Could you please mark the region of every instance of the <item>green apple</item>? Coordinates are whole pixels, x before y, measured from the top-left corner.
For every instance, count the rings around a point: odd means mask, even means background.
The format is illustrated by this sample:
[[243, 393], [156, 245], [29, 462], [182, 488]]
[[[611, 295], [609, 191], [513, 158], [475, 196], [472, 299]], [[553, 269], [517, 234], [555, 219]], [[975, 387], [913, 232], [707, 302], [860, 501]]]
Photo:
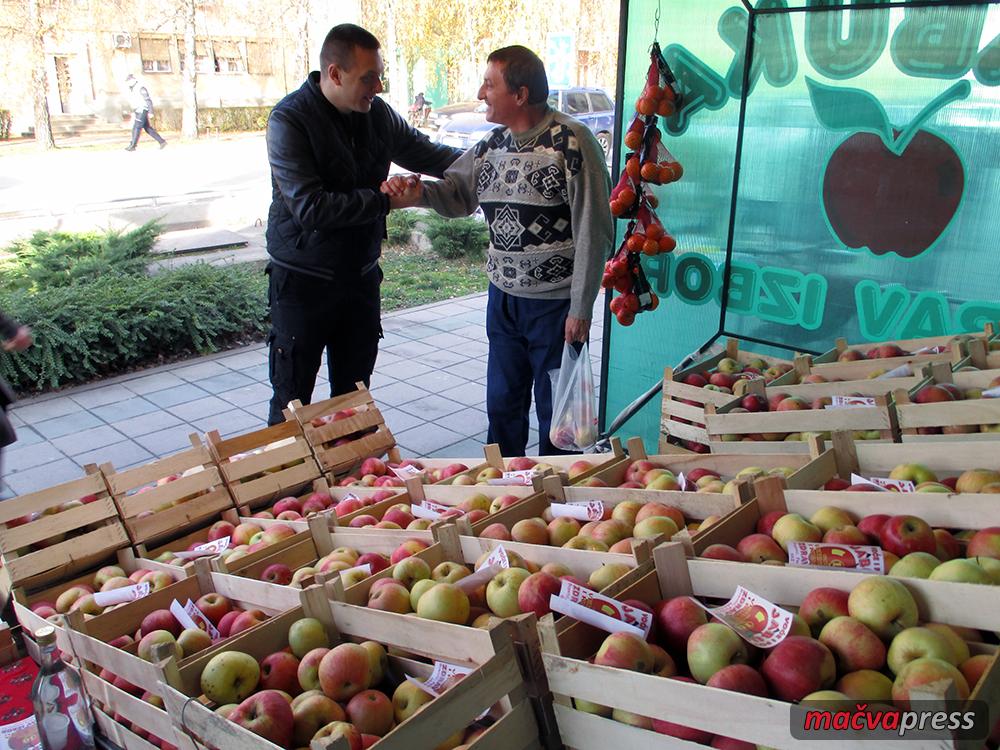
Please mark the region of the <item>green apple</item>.
[[691, 676], [704, 685], [718, 671], [731, 664], [746, 664], [749, 660], [748, 649], [743, 639], [727, 626], [717, 623], [707, 623], [697, 627], [690, 635], [687, 642], [687, 658]]
[[898, 675], [906, 664], [918, 658], [939, 658], [954, 664], [955, 653], [951, 645], [943, 635], [932, 630], [922, 627], [914, 627], [903, 630], [894, 637], [888, 649], [886, 660], [888, 666], [894, 675]]
[[453, 583], [437, 583], [419, 597], [417, 602], [416, 613], [421, 618], [456, 624], [464, 624], [469, 620], [470, 606], [468, 595]]
[[322, 647], [328, 648], [330, 644], [327, 632], [322, 622], [314, 618], [302, 618], [293, 622], [289, 629], [288, 641], [294, 655], [300, 659], [313, 649]]
[[260, 670], [257, 660], [248, 654], [236, 651], [225, 651], [214, 656], [209, 660], [201, 674], [200, 683], [201, 689], [205, 696], [215, 703], [239, 703], [255, 691], [260, 679]]
[[797, 513], [788, 513], [777, 520], [771, 530], [771, 535], [787, 553], [789, 543], [794, 541], [809, 542], [818, 542], [822, 541], [823, 534], [820, 529]]
[[830, 506], [826, 506], [815, 511], [808, 521], [820, 529], [824, 534], [830, 530], [846, 526], [853, 526], [855, 521], [848, 512], [840, 508]]
[[926, 482], [937, 482], [937, 477], [935, 473], [921, 464], [916, 463], [897, 465], [890, 473], [889, 478], [897, 480], [907, 480], [913, 482], [914, 485]]
[[929, 577], [930, 580], [980, 584], [993, 584], [993, 578], [987, 571], [974, 560], [960, 558], [947, 561], [937, 566], [931, 573]]
[[884, 641], [888, 641], [898, 633], [917, 624], [918, 616], [917, 604], [908, 588], [897, 580], [886, 576], [874, 576], [864, 579], [854, 587], [848, 598], [848, 614], [864, 623]]
[[414, 583], [410, 591], [410, 604], [413, 611], [417, 612], [417, 604], [422, 595], [435, 586], [439, 582], [432, 579], [421, 579]]
[[893, 565], [889, 573], [892, 577], [905, 577], [926, 579], [930, 577], [933, 570], [941, 564], [937, 557], [927, 552], [913, 552], [906, 555]]
[[518, 603], [518, 591], [521, 585], [530, 575], [529, 571], [523, 568], [511, 567], [503, 570], [492, 579], [487, 586], [486, 593], [487, 604], [492, 612], [499, 617], [508, 617], [521, 613]]

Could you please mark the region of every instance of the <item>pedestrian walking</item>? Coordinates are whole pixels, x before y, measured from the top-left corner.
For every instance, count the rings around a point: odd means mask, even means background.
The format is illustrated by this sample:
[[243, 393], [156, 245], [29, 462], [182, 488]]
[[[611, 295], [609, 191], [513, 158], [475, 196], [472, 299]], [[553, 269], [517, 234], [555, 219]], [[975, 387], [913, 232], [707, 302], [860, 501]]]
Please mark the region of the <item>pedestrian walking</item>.
[[140, 134], [143, 130], [159, 143], [160, 149], [166, 148], [167, 143], [152, 126], [150, 121], [153, 116], [153, 104], [148, 90], [144, 85], [140, 84], [134, 75], [130, 74], [126, 79], [129, 90], [130, 102], [133, 109], [133, 123], [131, 141], [125, 151], [135, 151]]

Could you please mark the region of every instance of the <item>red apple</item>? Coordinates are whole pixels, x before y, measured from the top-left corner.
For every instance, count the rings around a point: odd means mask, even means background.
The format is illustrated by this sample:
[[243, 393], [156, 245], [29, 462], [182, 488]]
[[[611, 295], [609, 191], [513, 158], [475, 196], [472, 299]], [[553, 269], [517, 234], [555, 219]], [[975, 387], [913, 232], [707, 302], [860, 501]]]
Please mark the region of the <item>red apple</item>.
[[277, 691], [265, 689], [245, 699], [229, 716], [229, 720], [283, 748], [291, 747], [293, 737], [294, 719], [291, 707], [283, 695]]
[[882, 527], [879, 537], [882, 547], [886, 550], [900, 557], [918, 551], [933, 554], [936, 550], [936, 541], [931, 527], [923, 520], [914, 516], [904, 515], [897, 515], [889, 518]]
[[220, 621], [224, 615], [231, 611], [232, 606], [228, 599], [215, 592], [211, 592], [200, 597], [195, 601], [195, 606], [218, 628]]
[[299, 666], [299, 659], [292, 654], [285, 651], [280, 651], [269, 655], [260, 662], [260, 688], [266, 690], [280, 690], [294, 696], [301, 692], [297, 674]]

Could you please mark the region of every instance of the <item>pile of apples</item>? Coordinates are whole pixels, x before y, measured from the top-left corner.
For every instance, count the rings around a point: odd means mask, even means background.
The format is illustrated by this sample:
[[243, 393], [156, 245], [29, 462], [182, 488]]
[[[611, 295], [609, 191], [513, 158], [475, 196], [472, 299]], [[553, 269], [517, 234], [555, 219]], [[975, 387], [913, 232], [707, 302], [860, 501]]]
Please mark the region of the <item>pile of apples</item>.
[[[129, 491], [126, 496], [130, 497], [148, 492], [156, 488], [204, 471], [204, 467], [199, 465], [190, 468], [182, 472], [169, 475]], [[147, 509], [135, 515], [136, 519], [147, 517], [190, 501], [198, 497], [209, 494], [209, 489], [196, 490], [190, 494], [172, 501], [163, 503], [153, 509]]]
[[[215, 523], [207, 530], [206, 542], [217, 541], [229, 536], [231, 545], [219, 555], [224, 561], [231, 563], [243, 557], [273, 545], [298, 533], [293, 527], [278, 523], [265, 528], [249, 521], [242, 522], [237, 525], [224, 520]], [[176, 550], [166, 550], [157, 556], [154, 561], [177, 566], [191, 565], [192, 561], [177, 557]], [[193, 542], [188, 546], [187, 551], [191, 551], [205, 542]]]
[[[302, 618], [291, 625], [288, 632], [288, 648], [269, 655], [259, 661], [249, 654], [237, 650], [218, 653], [207, 662], [200, 678], [201, 691], [219, 715], [287, 750], [308, 747], [313, 740], [330, 741], [344, 737], [352, 750], [361, 750], [370, 746], [432, 701], [434, 697], [406, 679], [394, 686], [385, 647], [375, 641], [332, 643], [322, 623], [314, 618]], [[474, 725], [450, 738], [440, 748], [456, 748], [472, 742], [485, 728]]]
[[[157, 609], [146, 615], [134, 636], [125, 634], [111, 641], [110, 645], [135, 652], [142, 660], [155, 661], [154, 647], [162, 643], [172, 646], [174, 655], [179, 660], [206, 649], [213, 645], [212, 639], [206, 631], [199, 628], [184, 628], [169, 609]], [[268, 615], [261, 609], [242, 609], [227, 598], [214, 591], [200, 596], [194, 604], [216, 628], [222, 638], [228, 638], [251, 628], [269, 619]]]
[[[958, 699], [967, 699], [992, 659], [992, 655], [971, 655], [968, 643], [982, 641], [978, 631], [937, 623], [918, 624], [918, 607], [910, 591], [896, 579], [874, 575], [860, 581], [850, 590], [823, 588], [812, 590], [803, 600], [787, 637], [771, 649], [760, 649], [749, 644], [727, 626], [712, 619], [689, 596], [676, 597], [649, 605], [632, 599], [626, 602], [654, 614], [654, 626], [647, 641], [626, 632], [608, 636], [593, 659], [594, 663], [796, 704], [835, 700], [888, 704], [907, 709], [911, 691], [945, 679], [953, 683]], [[757, 746], [676, 723], [642, 716], [584, 701], [574, 701], [577, 709], [685, 740], [733, 750], [753, 750]]]
[[[695, 467], [685, 474], [686, 490], [704, 494], [711, 493], [733, 494], [738, 480], [750, 480], [770, 475], [789, 477], [797, 470], [792, 467], [777, 467], [769, 469], [753, 466], [748, 466], [737, 472], [732, 479], [726, 480], [715, 470], [699, 467]], [[678, 478], [671, 470], [646, 459], [633, 461], [626, 469], [622, 482], [616, 486], [619, 488], [671, 491], [681, 491], [682, 487]], [[690, 489], [692, 484], [696, 489]]]
[[[704, 550], [701, 556], [712, 559], [782, 565], [786, 562], [789, 542], [822, 542], [834, 544], [879, 546], [883, 549], [887, 572], [892, 576], [980, 584], [1000, 584], [1000, 527], [961, 531], [956, 535], [944, 528], [934, 529], [922, 519], [912, 515], [873, 514], [858, 519], [842, 508], [827, 506], [819, 509], [808, 519], [797, 513], [768, 512], [758, 520], [755, 533], [741, 539], [736, 546], [715, 543]], [[1000, 473], [980, 469], [968, 471], [954, 479], [962, 492], [981, 492], [992, 485], [990, 492], [1000, 492]], [[872, 492], [880, 490], [866, 482], [850, 485], [844, 480], [837, 478], [827, 483], [826, 489]], [[920, 482], [921, 492], [951, 492], [948, 486], [934, 481]], [[900, 475], [923, 469], [917, 465], [904, 465], [894, 470], [895, 478], [907, 478]]]
[[[531, 611], [539, 617], [551, 612], [549, 605], [551, 595], [559, 592], [563, 579], [600, 591], [631, 570], [631, 566], [621, 563], [605, 563], [593, 571], [586, 583], [574, 577], [568, 567], [559, 563], [548, 563], [540, 567], [512, 550], [506, 550], [510, 567], [501, 570], [487, 583], [467, 592], [455, 584], [472, 573], [471, 567], [447, 560], [432, 568], [423, 558], [411, 556], [396, 563], [392, 569], [392, 575], [375, 581], [369, 590], [367, 607], [402, 614], [414, 613], [420, 618], [476, 627], [487, 627], [491, 616], [504, 618]], [[483, 554], [473, 567], [477, 570], [490, 555], [489, 551]]]
[[[301, 567], [293, 571], [287, 564], [276, 562], [265, 567], [261, 573], [261, 580], [279, 585], [285, 585], [297, 588], [305, 588], [317, 574], [329, 574], [341, 572], [341, 579], [345, 588], [355, 585], [370, 575], [374, 575], [405, 558], [427, 548], [428, 544], [420, 540], [412, 539], [402, 542], [389, 556], [373, 552], [363, 553], [352, 547], [338, 547], [312, 564]], [[371, 573], [367, 574], [362, 570], [346, 571], [366, 564], [370, 565]]]
[[[986, 388], [975, 388], [963, 390], [951, 383], [930, 384], [922, 387], [917, 390], [912, 399], [913, 403], [923, 404], [967, 400], [973, 400], [990, 397], [984, 395], [983, 391], [988, 391], [1000, 387], [1000, 376], [992, 379]], [[953, 434], [988, 433], [1000, 432], [1000, 424], [996, 423], [975, 425], [954, 425], [923, 427], [917, 427], [918, 434], [926, 435], [931, 434]]]
[[[740, 401], [740, 405], [729, 410], [729, 414], [744, 413], [777, 412], [808, 410], [822, 410], [833, 401], [830, 396], [817, 397], [811, 400], [781, 392], [775, 392], [766, 397], [756, 394], [745, 394]], [[723, 442], [749, 441], [789, 441], [802, 440], [805, 433], [791, 433], [777, 432], [771, 433], [725, 434], [720, 437]], [[880, 430], [861, 430], [852, 432], [855, 440], [875, 440], [881, 438]], [[829, 438], [830, 432], [819, 432], [822, 436]], [[862, 396], [865, 394], [847, 394], [851, 395]], [[821, 377], [809, 375], [808, 378]]]
[[121, 605], [102, 607], [95, 602], [93, 595], [96, 591], [104, 592], [148, 582], [153, 591], [159, 590], [175, 582], [174, 578], [169, 572], [139, 569], [128, 575], [119, 565], [101, 567], [95, 574], [92, 583], [77, 584], [62, 591], [54, 601], [40, 600], [30, 605], [31, 611], [41, 617], [59, 624], [58, 616], [79, 610], [88, 619]]
[[335, 501], [328, 492], [316, 491], [300, 497], [286, 496], [267, 509], [253, 514], [254, 518], [288, 521], [304, 520], [318, 513], [333, 513], [340, 518], [399, 494], [401, 490], [386, 489], [371, 493], [367, 493], [363, 496]]
[[785, 363], [770, 364], [762, 358], [753, 358], [744, 363], [728, 356], [719, 361], [715, 367], [701, 372], [688, 373], [680, 382], [693, 386], [730, 394], [734, 393], [734, 387], [738, 381], [756, 378], [763, 378], [764, 382], [768, 383], [794, 370], [792, 365]]

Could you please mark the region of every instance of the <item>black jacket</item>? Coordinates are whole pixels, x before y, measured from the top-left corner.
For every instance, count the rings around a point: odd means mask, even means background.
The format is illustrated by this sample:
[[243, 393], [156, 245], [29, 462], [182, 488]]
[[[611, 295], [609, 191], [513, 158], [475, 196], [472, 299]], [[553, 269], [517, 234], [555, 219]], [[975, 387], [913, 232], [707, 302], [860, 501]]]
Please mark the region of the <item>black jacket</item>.
[[272, 176], [272, 198], [266, 234], [268, 252], [276, 265], [332, 280], [348, 280], [373, 267], [379, 258], [389, 204], [388, 197], [379, 192], [379, 186], [387, 178], [391, 161], [412, 172], [440, 177], [461, 152], [429, 141], [382, 100], [375, 98], [370, 113], [343, 115], [324, 97], [319, 86], [319, 73], [314, 71], [299, 89], [280, 100], [269, 116], [266, 141]]

